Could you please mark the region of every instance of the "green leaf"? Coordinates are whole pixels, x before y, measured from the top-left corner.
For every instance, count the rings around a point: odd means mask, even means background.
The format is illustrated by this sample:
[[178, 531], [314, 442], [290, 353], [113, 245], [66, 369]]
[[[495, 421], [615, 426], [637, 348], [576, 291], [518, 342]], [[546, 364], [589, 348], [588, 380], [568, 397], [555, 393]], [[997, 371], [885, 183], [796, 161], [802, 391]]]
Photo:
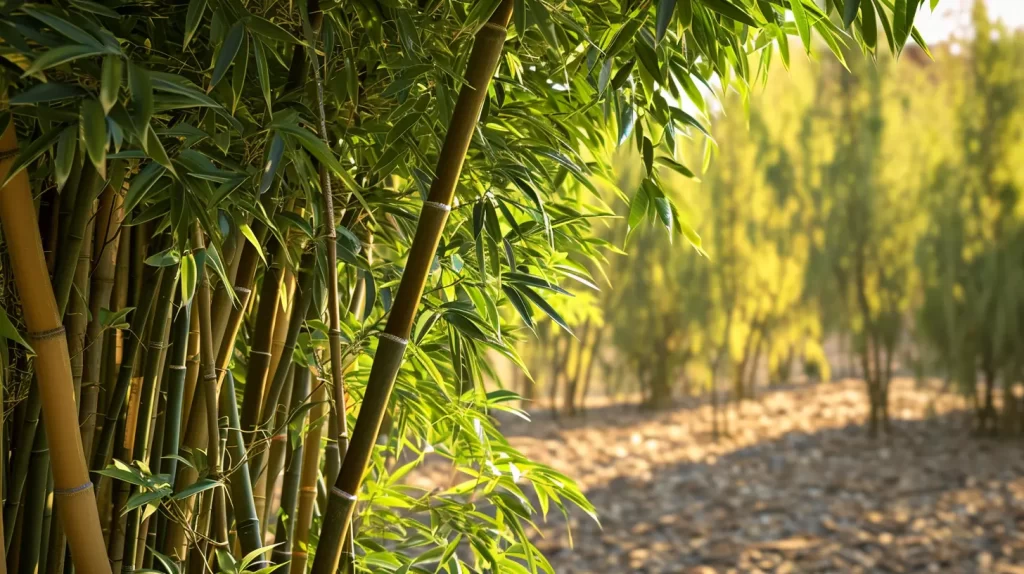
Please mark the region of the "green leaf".
[[650, 139], [645, 136], [643, 139], [642, 150], [642, 154], [644, 163], [648, 177], [654, 176], [654, 151], [653, 144]]
[[58, 189], [62, 189], [70, 174], [75, 160], [77, 148], [78, 124], [67, 126], [60, 134], [54, 157], [54, 170], [55, 178]]
[[138, 126], [147, 131], [154, 111], [153, 89], [149, 72], [132, 63], [129, 67], [129, 82], [134, 110], [133, 118]]
[[185, 24], [185, 32], [183, 42], [183, 50], [187, 48], [190, 41], [196, 32], [201, 22], [203, 14], [207, 6], [207, 0], [190, 0], [187, 9]]
[[89, 98], [82, 101], [80, 124], [82, 135], [85, 141], [86, 150], [93, 163], [101, 174], [105, 172], [106, 149], [108, 137], [105, 114], [101, 106], [97, 100]]
[[131, 180], [124, 202], [124, 212], [129, 213], [139, 204], [148, 192], [167, 170], [156, 162], [148, 164], [136, 175]]
[[242, 22], [238, 21], [230, 28], [224, 41], [219, 51], [213, 71], [210, 87], [216, 86], [224, 76], [235, 58], [244, 39], [245, 28]]
[[243, 21], [246, 27], [253, 33], [264, 37], [269, 40], [283, 42], [287, 44], [305, 44], [285, 29], [278, 25], [254, 14], [250, 14]]
[[807, 53], [811, 53], [811, 41], [810, 32], [811, 28], [802, 0], [789, 0], [789, 1], [799, 35]]
[[644, 19], [638, 18], [634, 18], [624, 23], [617, 31], [613, 37], [606, 51], [605, 57], [610, 59], [623, 49], [633, 38], [644, 22]]
[[19, 93], [11, 98], [9, 103], [12, 105], [29, 105], [66, 99], [81, 96], [86, 92], [77, 86], [55, 82], [49, 82], [36, 84], [30, 88]]
[[284, 141], [280, 134], [275, 133], [268, 150], [267, 159], [259, 186], [259, 194], [261, 195], [267, 191], [271, 186], [284, 152]]
[[23, 78], [28, 77], [56, 66], [76, 60], [81, 58], [98, 56], [107, 53], [107, 49], [99, 48], [94, 46], [74, 45], [68, 45], [55, 48], [48, 51], [36, 58], [26, 71], [22, 75]]
[[172, 248], [168, 248], [145, 259], [144, 264], [155, 267], [166, 267], [179, 264], [180, 256], [177, 250]]
[[859, 1], [861, 4], [862, 17], [861, 22], [861, 33], [866, 45], [872, 49], [876, 48], [877, 38], [877, 22], [873, 0], [846, 0], [851, 3]]
[[195, 293], [198, 280], [198, 272], [197, 265], [193, 253], [188, 253], [181, 259], [180, 268], [181, 280], [180, 278], [181, 298], [185, 304], [190, 303]]
[[0, 188], [4, 187], [18, 173], [45, 153], [56, 143], [64, 128], [63, 126], [57, 126], [35, 139], [21, 150], [10, 169], [5, 180], [0, 184]]
[[272, 109], [270, 82], [268, 65], [263, 45], [261, 40], [253, 38], [253, 47], [258, 79], [260, 84], [261, 91], [264, 97], [268, 111]]
[[6, 312], [3, 308], [0, 308], [0, 336], [1, 336], [18, 343], [30, 351], [33, 352], [32, 348], [24, 339], [10, 320]]
[[47, 10], [45, 11], [35, 7], [22, 5], [21, 8], [25, 13], [42, 22], [54, 30], [76, 43], [102, 50], [107, 50], [98, 39], [81, 28], [61, 18]]
[[663, 39], [666, 33], [674, 12], [676, 4], [676, 0], [658, 0], [656, 12], [656, 39], [659, 43]]
[[147, 132], [145, 150], [150, 158], [173, 173], [174, 173], [173, 165], [162, 143], [156, 133], [154, 129], [148, 129]]
[[747, 12], [727, 0], [701, 0], [704, 5], [708, 8], [731, 19], [746, 25], [757, 28], [759, 25]]
[[101, 86], [99, 100], [103, 108], [104, 114], [108, 113], [109, 111], [117, 101], [122, 79], [122, 61], [120, 56], [112, 55], [104, 56], [101, 75]]
[[262, 260], [266, 263], [266, 259], [259, 241], [250, 227], [247, 223], [243, 223], [238, 226], [240, 231], [242, 234], [256, 250]]
[[172, 501], [183, 500], [200, 493], [222, 485], [217, 481], [210, 479], [201, 479], [194, 483], [186, 487], [179, 492], [175, 493], [171, 498]]
[[571, 329], [561, 316], [548, 302], [530, 288], [523, 286], [517, 286], [516, 289], [531, 301], [569, 334], [575, 336]]
[[122, 511], [122, 516], [133, 510], [147, 504], [158, 503], [161, 499], [170, 494], [170, 489], [160, 489], [155, 491], [145, 492], [138, 492], [131, 496], [126, 503]]
[[388, 132], [385, 141], [385, 145], [391, 145], [418, 122], [422, 116], [422, 114], [415, 111], [406, 115], [397, 121], [394, 125]]
[[697, 179], [695, 174], [687, 167], [667, 156], [661, 156], [656, 159], [656, 162], [664, 165], [672, 169], [685, 177], [693, 179]]
[[99, 315], [100, 322], [104, 329], [114, 328], [115, 329], [126, 329], [130, 326], [125, 320], [128, 314], [136, 308], [132, 307], [125, 307], [115, 312], [113, 312], [105, 308], [101, 308]]
[[845, 0], [845, 2], [843, 17], [843, 23], [845, 28], [849, 29], [851, 25], [856, 18], [860, 1], [861, 0]]

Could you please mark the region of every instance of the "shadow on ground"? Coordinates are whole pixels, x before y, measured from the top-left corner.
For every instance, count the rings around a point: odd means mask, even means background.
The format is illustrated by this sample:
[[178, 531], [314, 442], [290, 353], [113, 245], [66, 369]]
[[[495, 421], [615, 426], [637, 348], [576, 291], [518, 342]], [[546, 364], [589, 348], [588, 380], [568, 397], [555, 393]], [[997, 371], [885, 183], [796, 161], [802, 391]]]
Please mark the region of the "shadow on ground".
[[570, 550], [563, 518], [550, 514], [537, 543], [561, 574], [592, 572], [863, 572], [1024, 573], [1024, 461], [1019, 443], [976, 439], [969, 436], [970, 418], [962, 410], [962, 400], [918, 389], [904, 380], [893, 388], [893, 436], [877, 441], [867, 438], [862, 425], [866, 412], [860, 383], [850, 382], [799, 388], [764, 396], [732, 420], [732, 436], [714, 443], [708, 433], [709, 414], [705, 406], [651, 415], [625, 408], [603, 411], [600, 423], [561, 428], [548, 421], [510, 431], [530, 433], [511, 440], [527, 454], [576, 476], [599, 512], [603, 530], [581, 513], [570, 516], [574, 549]]

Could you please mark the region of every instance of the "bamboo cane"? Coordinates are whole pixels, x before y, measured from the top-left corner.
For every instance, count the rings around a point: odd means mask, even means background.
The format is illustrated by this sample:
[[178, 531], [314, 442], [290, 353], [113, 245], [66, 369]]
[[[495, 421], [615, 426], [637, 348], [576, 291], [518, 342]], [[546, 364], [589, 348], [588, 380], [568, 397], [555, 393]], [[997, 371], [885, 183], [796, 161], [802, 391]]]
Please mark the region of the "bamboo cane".
[[[274, 537], [275, 546], [272, 553], [272, 563], [277, 564], [284, 564], [281, 569], [282, 574], [288, 574], [289, 564], [285, 564], [291, 557], [291, 545], [290, 540], [296, 518], [297, 495], [300, 485], [302, 461], [304, 457], [302, 441], [293, 448], [286, 437], [285, 444], [287, 451], [287, 467], [281, 490], [281, 505]], [[301, 407], [309, 394], [310, 380], [310, 371], [306, 368], [298, 368], [295, 377], [289, 411], [294, 412]], [[305, 427], [306, 416], [302, 416], [296, 421], [300, 429]]]
[[80, 253], [87, 234], [88, 223], [92, 220], [93, 205], [103, 187], [103, 179], [91, 162], [86, 161], [76, 195], [74, 207], [66, 233], [61, 244], [54, 275], [54, 291], [58, 309], [66, 309], [70, 296]]
[[[0, 190], [0, 218], [9, 247], [12, 266], [32, 344], [38, 358], [35, 364], [38, 384], [41, 394], [45, 430], [51, 442], [55, 495], [59, 502], [61, 519], [69, 542], [76, 569], [83, 574], [109, 573], [109, 566], [103, 552], [102, 531], [85, 460], [78, 425], [65, 423], [70, 420], [77, 420], [77, 409], [74, 401], [67, 344], [46, 266], [27, 173], [22, 171]], [[6, 179], [18, 151], [14, 125], [12, 121], [0, 139], [0, 180]]]
[[[229, 371], [226, 377], [223, 391], [227, 402], [227, 411], [229, 422], [228, 448], [233, 462], [238, 467], [229, 477], [236, 521], [237, 534], [242, 553], [246, 555], [262, 547], [260, 524], [254, 501], [244, 443], [241, 430], [233, 377]], [[266, 566], [264, 559], [256, 559], [249, 567], [255, 572]]]
[[313, 268], [314, 258], [312, 253], [305, 253], [300, 264], [299, 283], [296, 299], [293, 303], [287, 336], [282, 352], [283, 359], [279, 364], [275, 373], [261, 414], [257, 432], [250, 438], [251, 444], [247, 446], [252, 460], [251, 469], [253, 473], [263, 472], [263, 463], [266, 447], [257, 448], [255, 435], [259, 435], [262, 443], [267, 438], [266, 430], [273, 418], [291, 367], [291, 357], [297, 342], [300, 329], [308, 312], [313, 294]]
[[[13, 538], [17, 531], [16, 525], [21, 509], [21, 502], [30, 467], [32, 448], [35, 436], [38, 432], [38, 426], [41, 409], [41, 397], [38, 385], [34, 385], [30, 390], [28, 397], [25, 402], [25, 418], [19, 429], [19, 443], [13, 454], [10, 486], [7, 499], [4, 508], [5, 551], [10, 552]], [[32, 441], [27, 447], [23, 442], [28, 439]]]
[[109, 307], [114, 283], [119, 244], [123, 242], [119, 237], [127, 238], [130, 234], [120, 234], [120, 224], [123, 213], [121, 198], [112, 187], [107, 186], [101, 197], [96, 219], [94, 244], [95, 264], [89, 294], [89, 310], [91, 317], [86, 330], [85, 354], [83, 362], [82, 389], [79, 420], [82, 431], [83, 450], [87, 459], [91, 456], [96, 425], [96, 412], [100, 391], [100, 375], [104, 341], [103, 325], [100, 319], [101, 310]]
[[[84, 241], [82, 241], [74, 277], [74, 292], [70, 297], [69, 310], [65, 318], [69, 331], [68, 341], [73, 383], [75, 391], [76, 402], [79, 406], [79, 416], [81, 416], [81, 390], [84, 366], [84, 358], [86, 331], [89, 321], [89, 279], [93, 245], [93, 224], [94, 220], [91, 216], [86, 225]], [[53, 574], [63, 574], [66, 540], [59, 520], [51, 522], [47, 552], [45, 558], [46, 572]], [[85, 207], [90, 213], [94, 213], [94, 206], [91, 204]], [[83, 438], [83, 451], [86, 443]]]
[[326, 397], [326, 387], [320, 382], [312, 395], [314, 406], [310, 409], [309, 418], [311, 425], [304, 443], [298, 506], [291, 544], [291, 559], [290, 574], [305, 574], [308, 557], [308, 542], [314, 504], [316, 499], [316, 484], [320, 461], [320, 441], [323, 429], [324, 402]]
[[[93, 458], [92, 466], [94, 474], [94, 483], [101, 486], [104, 481], [103, 476], [95, 473], [107, 466], [115, 434], [115, 425], [124, 407], [126, 396], [135, 371], [135, 365], [140, 346], [139, 341], [143, 336], [150, 321], [151, 309], [153, 305], [155, 288], [158, 282], [152, 278], [142, 282], [142, 289], [138, 297], [138, 304], [132, 314], [132, 330], [136, 336], [127, 336], [120, 365], [118, 369], [116, 382], [109, 394], [108, 404], [104, 414], [104, 425]], [[154, 274], [160, 271], [152, 267]]]
[[34, 574], [40, 570], [39, 565], [40, 558], [43, 553], [44, 509], [47, 493], [47, 475], [49, 471], [49, 460], [48, 443], [45, 432], [37, 432], [33, 447], [28, 488], [25, 497], [23, 531], [23, 545], [19, 558], [19, 571], [28, 574]]
[[[167, 399], [164, 417], [166, 419], [160, 452], [161, 460], [161, 472], [167, 475], [170, 483], [174, 485], [177, 471], [179, 447], [186, 368], [186, 361], [189, 344], [191, 318], [190, 305], [185, 304], [180, 307], [172, 328], [172, 341], [167, 390]], [[157, 517], [157, 523], [155, 527], [157, 539], [154, 547], [163, 548], [164, 523], [165, 518], [162, 512]]]
[[184, 424], [189, 421], [191, 407], [193, 403], [196, 385], [198, 380], [199, 366], [199, 328], [198, 315], [194, 312], [190, 312], [190, 320], [188, 344], [186, 354], [186, 368], [184, 380], [183, 397], [183, 403], [181, 420]]
[[466, 83], [461, 90], [438, 161], [438, 166], [428, 199], [425, 203], [396, 297], [377, 349], [357, 423], [337, 481], [331, 489], [312, 572], [316, 574], [334, 574], [338, 568], [362, 479], [369, 461], [406, 347], [407, 341], [426, 281], [450, 208], [461, 169], [486, 97], [488, 86], [498, 64], [514, 4], [514, 0], [502, 0], [495, 12], [477, 34], [466, 72]]
[[262, 518], [263, 523], [269, 526], [270, 521], [276, 517], [276, 510], [274, 506], [274, 495], [276, 488], [277, 477], [282, 472], [285, 462], [285, 447], [288, 437], [288, 430], [286, 425], [289, 412], [287, 406], [290, 402], [294, 385], [295, 369], [293, 365], [288, 374], [285, 386], [281, 393], [272, 423], [275, 433], [270, 439], [268, 460], [264, 472], [260, 473], [253, 487], [257, 511]]
[[[166, 340], [165, 326], [178, 279], [177, 271], [172, 268], [165, 268], [161, 274], [157, 299], [150, 322], [150, 338], [142, 385], [140, 406], [132, 459], [149, 463], [151, 421], [155, 409], [159, 387], [157, 378], [162, 368], [161, 359]], [[125, 553], [122, 567], [133, 571], [140, 565], [136, 558], [136, 543], [141, 525], [141, 509], [137, 508], [129, 513], [127, 520]], [[131, 491], [133, 495], [138, 489], [133, 487]]]

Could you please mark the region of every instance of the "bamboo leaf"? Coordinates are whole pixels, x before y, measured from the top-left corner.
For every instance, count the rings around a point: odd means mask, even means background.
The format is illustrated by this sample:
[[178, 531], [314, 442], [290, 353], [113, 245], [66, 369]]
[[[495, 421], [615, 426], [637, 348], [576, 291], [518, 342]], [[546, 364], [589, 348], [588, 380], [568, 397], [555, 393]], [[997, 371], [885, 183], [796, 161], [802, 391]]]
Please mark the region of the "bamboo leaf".
[[207, 6], [207, 0], [190, 0], [188, 5], [185, 22], [185, 32], [183, 42], [183, 50], [187, 49], [189, 43], [196, 32], [201, 22], [203, 14]]
[[810, 33], [811, 27], [802, 0], [789, 0], [790, 5], [799, 35], [807, 53], [811, 53], [811, 40]]
[[154, 267], [166, 267], [179, 264], [180, 256], [177, 250], [172, 248], [168, 248], [145, 259], [145, 264]]
[[24, 5], [20, 8], [25, 13], [42, 22], [54, 30], [78, 44], [89, 46], [96, 49], [105, 50], [107, 49], [98, 39], [81, 28], [48, 11], [32, 6]]
[[658, 0], [656, 12], [656, 40], [659, 42], [664, 38], [675, 10], [676, 0]]
[[132, 179], [124, 201], [124, 213], [130, 213], [144, 198], [147, 192], [151, 190], [154, 185], [164, 173], [167, 170], [156, 162], [148, 164]]
[[156, 133], [154, 129], [148, 129], [146, 139], [146, 151], [149, 157], [173, 173], [175, 172], [171, 161], [162, 143]]
[[[708, 8], [731, 19], [746, 25], [757, 28], [759, 25], [747, 12], [727, 0], [702, 0], [702, 3]], [[799, 0], [790, 0], [794, 2]]]
[[260, 181], [259, 188], [259, 194], [261, 195], [267, 191], [271, 186], [284, 152], [284, 141], [280, 134], [275, 133], [271, 141], [263, 174]]
[[104, 56], [102, 67], [101, 76], [101, 87], [99, 96], [99, 100], [106, 115], [117, 101], [122, 79], [122, 61], [120, 56], [112, 55]]
[[269, 113], [272, 109], [270, 82], [269, 75], [269, 71], [262, 41], [253, 37], [253, 47], [256, 64], [258, 81]]
[[138, 492], [131, 496], [126, 503], [122, 511], [122, 516], [135, 509], [144, 505], [157, 503], [163, 498], [170, 494], [170, 489], [160, 489], [155, 491], [145, 492]]
[[82, 101], [80, 123], [82, 134], [89, 157], [102, 175], [105, 170], [106, 150], [108, 138], [106, 119], [100, 103], [90, 97]]
[[62, 189], [70, 174], [75, 160], [77, 148], [77, 137], [79, 128], [77, 124], [66, 127], [60, 134], [54, 157], [54, 164], [55, 178], [58, 189]]
[[251, 228], [247, 223], [241, 223], [238, 227], [242, 234], [256, 250], [262, 260], [266, 263], [266, 259], [260, 243]]
[[877, 43], [877, 22], [873, 0], [846, 0], [851, 3], [859, 1], [861, 4], [862, 17], [861, 22], [861, 33], [865, 43], [869, 48], [874, 49]]
[[220, 482], [210, 479], [201, 479], [196, 482], [184, 488], [179, 492], [176, 493], [169, 499], [174, 501], [186, 499], [190, 497], [210, 489], [222, 486]]
[[642, 25], [645, 20], [638, 18], [633, 18], [624, 23], [617, 31], [610, 42], [605, 54], [605, 57], [610, 59], [623, 49], [633, 38]]
[[856, 18], [860, 2], [860, 0], [845, 0], [845, 3], [843, 17], [843, 23], [845, 28], [849, 29]]
[[106, 49], [93, 46], [75, 45], [67, 45], [52, 49], [44, 53], [34, 60], [27, 70], [22, 75], [23, 78], [28, 77], [56, 66], [76, 60], [81, 58], [98, 56], [107, 53]]
[[29, 105], [66, 99], [81, 96], [86, 92], [77, 86], [55, 82], [46, 82], [37, 84], [28, 89], [21, 92], [11, 98], [9, 103], [12, 105]]
[[17, 329], [10, 320], [5, 310], [0, 307], [0, 336], [16, 342], [32, 352], [34, 352], [32, 348], [21, 335]]
[[210, 87], [211, 89], [219, 83], [226, 73], [235, 58], [244, 39], [245, 28], [242, 22], [238, 21], [230, 28], [224, 41], [219, 51], [213, 71]]
[[571, 329], [558, 312], [544, 299], [530, 288], [523, 286], [517, 286], [515, 289], [526, 297], [546, 314], [557, 324], [563, 328], [570, 335], [575, 336]]
[[153, 89], [150, 76], [148, 71], [132, 63], [129, 67], [129, 84], [132, 96], [132, 102], [134, 106], [134, 121], [145, 130], [149, 130], [149, 123], [154, 111]]
[[180, 278], [181, 299], [184, 304], [188, 304], [194, 296], [198, 280], [198, 272], [197, 265], [193, 253], [188, 253], [181, 259], [180, 272]]
[[688, 168], [682, 164], [666, 156], [659, 156], [655, 161], [666, 166], [687, 178], [697, 179], [695, 174]]
[[264, 37], [269, 40], [283, 42], [287, 44], [298, 44], [307, 45], [289, 32], [280, 26], [255, 14], [251, 14], [244, 19], [245, 26], [253, 33]]

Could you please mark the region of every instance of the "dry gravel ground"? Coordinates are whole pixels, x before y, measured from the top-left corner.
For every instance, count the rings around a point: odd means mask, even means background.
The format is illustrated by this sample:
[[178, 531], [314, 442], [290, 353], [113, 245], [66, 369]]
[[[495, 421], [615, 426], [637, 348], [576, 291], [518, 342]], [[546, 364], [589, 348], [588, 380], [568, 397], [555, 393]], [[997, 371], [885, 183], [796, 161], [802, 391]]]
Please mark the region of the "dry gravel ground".
[[506, 423], [511, 442], [527, 454], [577, 478], [599, 513], [602, 528], [581, 513], [571, 517], [573, 548], [557, 510], [543, 524], [538, 544], [559, 573], [915, 572], [1024, 574], [1024, 461], [1021, 442], [971, 438], [964, 400], [900, 380], [892, 388], [893, 434], [875, 442], [866, 436], [864, 424], [867, 413], [862, 382], [848, 381], [769, 392], [746, 404], [730, 423], [731, 434], [715, 443], [709, 433], [710, 409], [697, 404], [659, 413], [640, 412], [632, 406], [605, 407], [559, 425], [544, 416], [530, 424]]

